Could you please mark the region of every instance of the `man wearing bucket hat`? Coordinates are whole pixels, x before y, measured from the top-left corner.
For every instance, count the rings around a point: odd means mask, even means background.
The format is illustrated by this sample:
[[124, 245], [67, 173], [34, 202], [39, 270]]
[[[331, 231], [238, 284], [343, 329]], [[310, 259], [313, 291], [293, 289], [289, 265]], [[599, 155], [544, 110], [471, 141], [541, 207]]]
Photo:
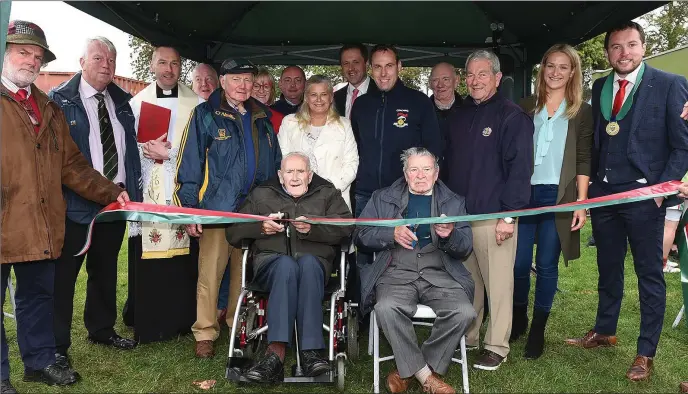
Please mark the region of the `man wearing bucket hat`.
[[[174, 195], [175, 205], [229, 212], [235, 212], [254, 186], [274, 176], [279, 168], [282, 156], [273, 127], [270, 121], [271, 113], [268, 107], [251, 97], [254, 75], [258, 68], [245, 59], [229, 59], [222, 63], [220, 74], [220, 88], [211, 94], [206, 102], [197, 106], [183, 135], [181, 144], [182, 150], [177, 170], [177, 185]], [[219, 285], [230, 255], [233, 249], [225, 238], [225, 226], [195, 224], [186, 226], [188, 234], [199, 238], [200, 249], [198, 267], [197, 302], [197, 319], [192, 328], [196, 341], [195, 353], [198, 358], [214, 357], [213, 342], [219, 337], [220, 329], [216, 316], [216, 309]], [[237, 302], [239, 290], [230, 280], [230, 304]], [[230, 267], [230, 278], [240, 276], [240, 267]], [[234, 318], [228, 314], [227, 321], [230, 327]]]
[[[63, 185], [83, 197], [102, 205], [108, 204], [116, 200], [122, 204], [129, 200], [128, 194], [90, 166], [70, 136], [69, 127], [61, 109], [33, 84], [38, 76], [42, 65], [56, 58], [47, 45], [44, 33], [38, 26], [30, 22], [15, 20], [8, 24], [6, 53], [3, 60], [2, 79], [0, 86], [0, 128], [2, 199], [2, 241], [1, 290], [3, 305], [11, 269], [14, 269], [17, 285], [15, 315], [17, 326], [17, 340], [25, 370], [24, 381], [42, 382], [51, 385], [68, 385], [76, 382], [78, 376], [71, 368], [56, 362], [53, 326], [53, 300], [55, 261], [60, 257], [65, 233], [65, 203], [62, 189]], [[16, 393], [9, 380], [8, 347], [3, 324], [1, 340], [1, 393]]]

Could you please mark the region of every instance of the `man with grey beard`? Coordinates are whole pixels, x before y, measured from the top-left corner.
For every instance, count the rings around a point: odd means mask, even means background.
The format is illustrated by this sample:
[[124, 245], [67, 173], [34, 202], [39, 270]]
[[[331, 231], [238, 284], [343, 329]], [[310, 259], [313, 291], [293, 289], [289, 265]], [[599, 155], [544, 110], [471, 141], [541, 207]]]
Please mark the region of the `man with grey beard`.
[[[2, 246], [0, 271], [2, 300], [3, 304], [11, 270], [14, 269], [17, 285], [15, 314], [17, 326], [16, 336], [25, 370], [23, 380], [55, 385], [68, 385], [76, 382], [77, 376], [73, 370], [56, 362], [53, 326], [53, 299], [55, 262], [61, 255], [65, 231], [65, 216], [66, 206], [62, 189], [63, 185], [85, 198], [104, 206], [116, 200], [122, 205], [130, 199], [127, 193], [90, 166], [70, 136], [69, 127], [60, 108], [33, 84], [39, 74], [41, 66], [55, 59], [47, 44], [44, 32], [34, 23], [16, 20], [8, 24], [6, 53], [3, 60], [2, 79], [0, 86], [0, 125], [2, 212], [1, 234]], [[2, 359], [0, 367], [2, 393], [17, 393], [9, 379], [8, 347], [3, 323], [0, 343]]]

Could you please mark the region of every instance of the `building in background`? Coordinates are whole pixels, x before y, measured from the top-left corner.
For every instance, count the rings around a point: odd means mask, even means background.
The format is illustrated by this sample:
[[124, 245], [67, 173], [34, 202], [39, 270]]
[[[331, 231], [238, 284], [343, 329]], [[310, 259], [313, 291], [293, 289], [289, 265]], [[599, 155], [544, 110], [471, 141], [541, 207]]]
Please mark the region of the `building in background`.
[[[50, 90], [71, 79], [75, 74], [75, 72], [41, 71], [38, 78], [36, 79], [35, 84], [37, 87], [47, 94]], [[147, 87], [149, 83], [142, 81], [115, 75], [114, 80], [115, 83], [124, 90], [133, 96], [143, 89]]]
[[[649, 56], [644, 59], [647, 64], [657, 69], [676, 74], [681, 75], [688, 78], [688, 45], [684, 45], [655, 55]], [[597, 79], [608, 75], [611, 70], [612, 69], [593, 71], [592, 79], [593, 83]]]

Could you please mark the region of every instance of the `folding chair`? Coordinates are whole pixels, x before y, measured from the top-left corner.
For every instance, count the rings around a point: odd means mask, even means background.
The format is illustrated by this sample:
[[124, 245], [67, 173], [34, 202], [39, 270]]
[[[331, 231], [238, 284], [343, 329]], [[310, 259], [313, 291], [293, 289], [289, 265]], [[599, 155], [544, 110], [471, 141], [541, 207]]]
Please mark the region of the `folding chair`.
[[[368, 353], [373, 356], [374, 366], [374, 393], [379, 393], [380, 369], [380, 363], [384, 361], [393, 360], [394, 356], [388, 356], [380, 357], [379, 351], [380, 345], [380, 331], [374, 310], [371, 313]], [[452, 361], [461, 365], [462, 371], [462, 376], [463, 392], [469, 394], [468, 365], [466, 354], [465, 334], [460, 339], [460, 358], [452, 358]], [[418, 304], [416, 312], [412, 319], [414, 325], [425, 326], [432, 327], [434, 320], [436, 316], [433, 310], [429, 307], [424, 305]]]

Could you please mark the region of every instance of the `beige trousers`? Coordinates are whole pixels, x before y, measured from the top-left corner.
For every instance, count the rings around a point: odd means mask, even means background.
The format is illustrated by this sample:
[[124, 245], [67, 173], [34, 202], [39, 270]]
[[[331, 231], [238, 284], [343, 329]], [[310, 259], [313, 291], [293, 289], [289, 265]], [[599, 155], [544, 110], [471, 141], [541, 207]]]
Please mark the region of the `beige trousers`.
[[215, 341], [220, 335], [220, 328], [217, 318], [217, 306], [220, 283], [231, 255], [228, 306], [226, 321], [228, 326], [232, 326], [234, 314], [241, 288], [241, 249], [235, 249], [226, 241], [225, 226], [213, 226], [204, 228], [199, 241], [198, 280], [197, 285], [197, 319], [192, 328], [196, 341], [209, 340]]
[[517, 224], [514, 225], [514, 236], [501, 244], [497, 245], [495, 231], [497, 220], [471, 222], [473, 237], [473, 251], [465, 263], [466, 268], [471, 272], [475, 285], [475, 294], [473, 303], [477, 317], [467, 332], [467, 345], [477, 346], [479, 342], [479, 334], [484, 314], [485, 296], [484, 287], [487, 291], [490, 316], [484, 342], [484, 348], [505, 357], [509, 352], [509, 339], [511, 332], [513, 308], [514, 269], [517, 241]]

